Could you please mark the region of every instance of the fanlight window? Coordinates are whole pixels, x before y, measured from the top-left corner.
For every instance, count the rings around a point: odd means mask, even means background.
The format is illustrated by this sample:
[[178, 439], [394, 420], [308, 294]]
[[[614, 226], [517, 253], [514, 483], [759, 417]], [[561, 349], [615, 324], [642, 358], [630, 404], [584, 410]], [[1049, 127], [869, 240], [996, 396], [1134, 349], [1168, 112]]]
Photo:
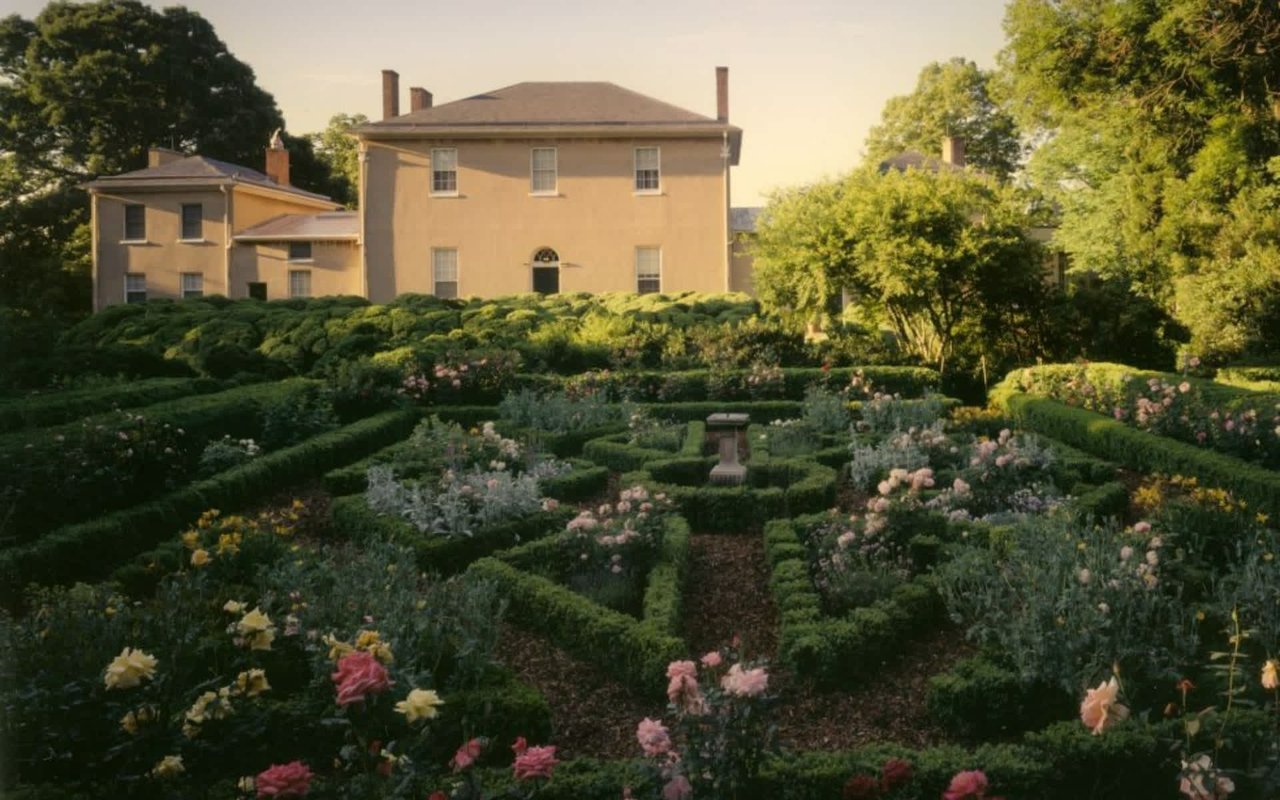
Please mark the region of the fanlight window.
[[549, 248], [543, 248], [536, 253], [534, 257], [534, 264], [537, 266], [558, 264], [560, 259], [556, 251]]

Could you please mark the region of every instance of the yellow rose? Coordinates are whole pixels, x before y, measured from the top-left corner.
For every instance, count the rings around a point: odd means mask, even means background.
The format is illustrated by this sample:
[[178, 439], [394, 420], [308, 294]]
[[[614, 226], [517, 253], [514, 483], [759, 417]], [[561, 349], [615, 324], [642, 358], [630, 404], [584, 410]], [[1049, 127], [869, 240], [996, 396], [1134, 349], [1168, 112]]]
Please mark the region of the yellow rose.
[[251, 669], [238, 674], [235, 685], [235, 693], [254, 697], [271, 688], [264, 671], [260, 669]]
[[200, 537], [199, 531], [191, 530], [183, 534], [181, 538], [184, 545], [187, 549], [194, 550], [198, 548]]
[[120, 721], [120, 727], [126, 732], [130, 734], [136, 734], [139, 727], [139, 721], [134, 711], [128, 711]]
[[179, 755], [175, 756], [165, 756], [165, 757], [153, 767], [150, 774], [154, 777], [159, 778], [167, 778], [177, 776], [185, 771], [182, 756]]
[[395, 706], [395, 710], [405, 716], [407, 722], [412, 723], [422, 719], [432, 719], [438, 716], [438, 707], [445, 704], [434, 690], [412, 689], [405, 700], [398, 702]]
[[267, 615], [256, 606], [252, 611], [246, 614], [237, 624], [238, 633], [243, 637], [252, 650], [270, 650], [275, 634], [275, 627]]
[[229, 613], [236, 614], [240, 614], [244, 612], [245, 605], [243, 602], [232, 600], [228, 600], [226, 604], [223, 605], [223, 610]]
[[1262, 669], [1261, 682], [1264, 689], [1271, 690], [1275, 690], [1280, 687], [1280, 674], [1278, 674], [1278, 664], [1276, 660], [1271, 659], [1266, 661]]
[[332, 633], [323, 638], [323, 643], [330, 647], [328, 656], [331, 661], [337, 662], [339, 659], [355, 650], [350, 644], [336, 639]]
[[242, 541], [242, 535], [239, 533], [224, 533], [219, 535], [217, 550], [218, 555], [229, 554], [233, 555], [237, 554], [239, 550], [239, 546]]
[[193, 551], [190, 562], [193, 566], [198, 568], [205, 566], [211, 562], [211, 557], [207, 550], [201, 548]]
[[152, 679], [158, 662], [156, 658], [140, 650], [125, 647], [119, 656], [113, 659], [106, 669], [104, 676], [104, 682], [107, 689], [126, 689], [136, 687], [145, 679]]

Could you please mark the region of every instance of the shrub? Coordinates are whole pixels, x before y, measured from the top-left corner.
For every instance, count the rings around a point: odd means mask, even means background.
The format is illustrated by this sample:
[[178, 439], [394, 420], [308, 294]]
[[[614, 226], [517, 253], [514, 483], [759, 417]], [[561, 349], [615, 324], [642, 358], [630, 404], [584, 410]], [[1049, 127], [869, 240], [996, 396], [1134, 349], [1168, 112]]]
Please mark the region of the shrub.
[[335, 429], [339, 423], [327, 393], [320, 387], [313, 384], [300, 386], [291, 390], [287, 394], [272, 401], [263, 409], [261, 429], [262, 445], [269, 450], [274, 450], [292, 445], [317, 434]]

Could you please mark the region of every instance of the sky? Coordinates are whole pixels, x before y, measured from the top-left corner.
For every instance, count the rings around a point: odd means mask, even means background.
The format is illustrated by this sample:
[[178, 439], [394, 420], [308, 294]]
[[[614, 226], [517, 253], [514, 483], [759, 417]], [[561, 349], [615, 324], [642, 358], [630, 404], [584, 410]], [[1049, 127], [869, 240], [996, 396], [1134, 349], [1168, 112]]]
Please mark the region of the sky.
[[[259, 86], [273, 94], [292, 134], [320, 131], [334, 113], [363, 113], [375, 120], [381, 116], [381, 69], [400, 72], [402, 112], [408, 109], [408, 87], [421, 85], [433, 93], [435, 105], [524, 81], [609, 81], [701, 114], [716, 116], [715, 66], [729, 66], [730, 121], [745, 130], [741, 161], [731, 177], [734, 206], [763, 205], [772, 189], [798, 185], [850, 170], [861, 161], [865, 139], [889, 97], [910, 92], [923, 65], [960, 55], [990, 69], [1003, 42], [1003, 0], [647, 0], [640, 2], [561, 0], [472, 0], [468, 2], [429, 0], [190, 0], [184, 4], [207, 18], [234, 55], [254, 68]], [[15, 12], [31, 19], [46, 5], [42, 0], [0, 0], [0, 14]]]

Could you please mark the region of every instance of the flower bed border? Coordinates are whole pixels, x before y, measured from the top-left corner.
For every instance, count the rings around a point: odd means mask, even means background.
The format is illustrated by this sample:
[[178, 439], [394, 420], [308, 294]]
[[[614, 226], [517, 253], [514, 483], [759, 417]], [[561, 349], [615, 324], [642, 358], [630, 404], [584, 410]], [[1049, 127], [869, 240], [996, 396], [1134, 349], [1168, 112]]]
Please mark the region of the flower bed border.
[[116, 564], [164, 539], [211, 507], [235, 508], [247, 505], [285, 487], [311, 477], [335, 465], [347, 463], [408, 434], [419, 418], [415, 411], [399, 410], [386, 412], [313, 437], [297, 445], [261, 456], [250, 462], [161, 497], [93, 520], [59, 528], [28, 544], [0, 552], [0, 602], [11, 604], [18, 600], [25, 585], [31, 582], [64, 582], [99, 577]]
[[683, 614], [682, 591], [688, 571], [690, 531], [687, 521], [676, 515], [668, 516], [661, 554], [647, 578], [641, 620], [600, 605], [550, 579], [524, 571], [524, 567], [543, 562], [562, 546], [559, 537], [543, 539], [474, 562], [468, 572], [497, 582], [511, 601], [508, 612], [514, 623], [544, 636], [572, 655], [607, 670], [622, 683], [648, 696], [664, 690], [667, 663], [685, 656], [686, 646], [680, 636]]
[[158, 377], [138, 380], [118, 385], [88, 389], [77, 389], [35, 394], [0, 401], [0, 433], [7, 433], [26, 429], [50, 427], [101, 413], [104, 408], [125, 410], [167, 402], [191, 396], [214, 393], [230, 387], [213, 378], [182, 378]]

